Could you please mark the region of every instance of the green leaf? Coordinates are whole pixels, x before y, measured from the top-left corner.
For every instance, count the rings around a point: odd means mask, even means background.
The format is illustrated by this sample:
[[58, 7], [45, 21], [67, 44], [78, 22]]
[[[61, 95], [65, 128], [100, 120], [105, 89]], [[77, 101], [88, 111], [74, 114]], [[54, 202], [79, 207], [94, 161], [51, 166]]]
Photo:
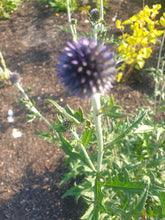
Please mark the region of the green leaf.
[[163, 111], [165, 111], [165, 107], [161, 107], [157, 109], [157, 113]]
[[91, 220], [92, 220], [93, 212], [94, 206], [95, 205], [91, 204], [85, 213], [81, 218], [83, 220], [88, 220], [86, 219]]
[[[64, 108], [57, 104], [55, 101], [47, 99], [47, 101], [51, 103], [60, 113], [69, 119], [73, 121], [77, 124], [81, 124], [80, 123], [74, 116], [73, 118], [71, 111], [70, 114], [68, 113], [67, 112]], [[67, 108], [68, 110], [68, 107]]]
[[110, 106], [114, 106], [114, 99], [112, 95], [111, 94], [109, 101]]
[[34, 134], [38, 136], [43, 138], [43, 140], [47, 140], [51, 138], [51, 135], [49, 133], [39, 132], [34, 132]]
[[86, 128], [84, 133], [82, 137], [82, 143], [84, 146], [85, 148], [89, 143], [89, 142], [91, 139], [93, 134], [92, 130], [88, 129], [89, 128]]
[[127, 214], [127, 219], [129, 219], [133, 216], [136, 218], [134, 219], [138, 219], [140, 215], [140, 214], [144, 208], [145, 206], [146, 200], [148, 195], [149, 189], [149, 184], [140, 195], [137, 199], [137, 201], [136, 199], [133, 205], [131, 213], [130, 211], [128, 215]]
[[60, 141], [61, 139], [62, 144], [61, 149], [62, 147], [63, 151], [73, 159], [80, 159], [80, 155], [78, 155], [78, 153], [74, 151], [73, 152], [73, 148], [65, 138], [59, 133]]
[[[126, 169], [122, 169], [119, 173], [114, 173], [111, 177], [111, 174], [105, 184], [107, 190], [114, 193], [114, 199], [111, 193], [111, 198], [109, 202], [106, 206], [108, 211], [108, 207], [114, 211], [115, 213], [118, 209], [118, 213], [120, 213], [124, 218], [122, 219], [131, 219], [134, 215], [135, 219], [138, 219], [141, 212], [144, 208], [146, 200], [148, 195], [150, 183], [150, 180], [147, 175], [144, 181], [138, 182], [140, 181], [132, 180], [130, 179], [130, 175]], [[120, 201], [118, 205], [116, 200], [117, 196], [122, 196], [122, 200]], [[111, 205], [113, 204], [113, 199], [115, 204], [116, 205]]]
[[104, 182], [99, 172], [97, 172], [97, 174], [95, 182], [94, 191], [95, 197], [94, 208], [93, 212], [92, 217], [93, 220], [98, 220], [100, 219], [100, 215], [102, 211], [104, 214], [105, 210], [105, 209], [102, 204], [103, 197], [102, 188], [104, 184]]
[[66, 28], [61, 25], [59, 25], [55, 24], [56, 28], [57, 27], [63, 31], [70, 33], [71, 33], [71, 32], [70, 28]]
[[44, 141], [49, 140], [50, 140], [50, 142], [51, 144], [55, 142], [59, 141], [59, 139], [53, 137], [55, 136], [48, 133], [40, 132], [34, 132], [34, 134], [42, 138], [43, 138]]
[[147, 125], [142, 125], [138, 127], [134, 132], [135, 133], [143, 133], [152, 132], [154, 129], [154, 127]]
[[159, 192], [159, 196], [161, 201], [162, 209], [162, 216], [165, 217], [165, 192]]
[[84, 115], [83, 111], [81, 107], [79, 107], [79, 110], [75, 112], [74, 117], [75, 115], [75, 117], [79, 122], [83, 122], [84, 120]]
[[67, 104], [65, 109], [68, 114], [74, 116], [74, 110], [70, 108], [71, 107]]
[[151, 172], [150, 175], [151, 184], [150, 191], [152, 191], [153, 194], [158, 195], [159, 192], [165, 192], [165, 184], [160, 181], [155, 177], [154, 173]]
[[113, 181], [110, 177], [106, 182], [106, 187], [111, 188], [115, 191], [117, 191], [121, 190], [125, 192], [126, 193], [137, 193], [141, 192], [146, 188], [148, 184], [142, 183], [144, 182], [130, 181], [129, 179], [129, 175], [127, 170], [125, 169], [124, 168], [122, 172], [124, 175], [124, 177], [122, 181], [120, 179], [119, 175], [116, 175]]
[[146, 112], [144, 112], [140, 117], [131, 124], [131, 126], [130, 126], [124, 130], [124, 131], [119, 134], [113, 139], [112, 140], [109, 144], [110, 146], [119, 142], [127, 135], [131, 133], [133, 130], [135, 128], [139, 125], [145, 116], [146, 114]]
[[67, 113], [75, 118], [80, 122], [83, 122], [84, 120], [84, 116], [82, 108], [79, 107], [79, 110], [77, 111], [72, 110], [69, 106], [68, 104], [65, 109]]
[[69, 170], [68, 172], [64, 174], [64, 177], [60, 183], [60, 185], [61, 185], [68, 182], [70, 180], [76, 179], [77, 176], [82, 176], [84, 171], [83, 172], [84, 167], [84, 165], [82, 169], [82, 165], [80, 161], [74, 161], [69, 159], [71, 158], [67, 158], [65, 162], [66, 167], [68, 164], [69, 166]]
[[79, 198], [80, 198], [82, 190], [81, 187], [80, 189], [78, 185], [75, 186], [67, 190], [67, 192], [63, 194], [62, 198], [64, 198], [68, 196], [74, 196], [77, 204]]
[[80, 151], [81, 152], [76, 152], [74, 147], [74, 151], [73, 152], [73, 148], [67, 140], [59, 133], [59, 136], [62, 143], [62, 146], [61, 147], [66, 154], [70, 156], [73, 160], [77, 160], [78, 159], [83, 162], [91, 169], [92, 169], [89, 163], [82, 152]]
[[109, 96], [100, 97], [103, 99], [101, 99], [101, 103], [102, 107], [101, 106], [100, 114], [108, 116], [111, 118], [118, 118], [128, 116], [128, 113], [127, 115], [122, 113], [121, 112], [121, 106], [119, 105], [114, 105], [114, 100], [112, 95], [109, 99]]
[[27, 122], [29, 122], [27, 123], [34, 121], [32, 120], [36, 120], [34, 119], [39, 115], [37, 114], [27, 114], [28, 118], [29, 118]]
[[80, 197], [80, 196], [87, 201], [87, 200], [91, 202], [93, 202], [93, 188], [92, 186], [93, 180], [91, 180], [89, 181], [86, 177], [84, 181], [83, 179], [83, 182], [78, 185], [75, 183], [74, 187], [71, 188], [67, 190], [67, 192], [61, 197], [63, 198], [69, 196], [75, 196], [76, 202], [78, 202], [78, 200]]

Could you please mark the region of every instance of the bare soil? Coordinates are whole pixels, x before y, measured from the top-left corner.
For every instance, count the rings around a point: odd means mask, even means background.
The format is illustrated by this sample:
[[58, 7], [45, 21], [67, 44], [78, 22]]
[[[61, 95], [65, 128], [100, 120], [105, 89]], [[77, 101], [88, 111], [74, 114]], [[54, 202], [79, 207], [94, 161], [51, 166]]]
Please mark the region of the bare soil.
[[[0, 219], [4, 220], [8, 219], [13, 220], [77, 220], [82, 213], [83, 207], [83, 202], [76, 205], [73, 198], [69, 197], [65, 199], [60, 198], [70, 185], [60, 186], [59, 184], [67, 170], [65, 164], [65, 156], [62, 150], [54, 144], [51, 145], [48, 141], [44, 141], [33, 134], [36, 131], [45, 132], [49, 129], [45, 123], [39, 119], [27, 124], [27, 115], [28, 111], [21, 106], [18, 101], [13, 95], [20, 95], [17, 89], [11, 86], [4, 85], [0, 89]], [[57, 58], [60, 54], [65, 46], [67, 41], [72, 40], [71, 34], [60, 29], [55, 25], [68, 26], [66, 13], [59, 13], [59, 17], [51, 8], [44, 4], [33, 2], [24, 2], [19, 7], [11, 16], [10, 20], [0, 20], [0, 50], [3, 54], [8, 68], [12, 71], [17, 71], [21, 76], [21, 84], [26, 91], [29, 87], [33, 90], [29, 93], [30, 98], [35, 100], [36, 104], [45, 117], [53, 123], [56, 113], [55, 109], [44, 100], [47, 99], [52, 99], [64, 106], [68, 103], [75, 111], [81, 105], [86, 113], [90, 108], [90, 100], [82, 100], [76, 97], [69, 97], [57, 78], [57, 71], [55, 67], [57, 63]], [[115, 85], [111, 92], [115, 99], [116, 103], [120, 103], [125, 110], [130, 113], [135, 113], [139, 106], [148, 104], [143, 97], [153, 92], [154, 86], [152, 78], [145, 72], [135, 72], [132, 78], [127, 85], [121, 84]], [[111, 0], [107, 9], [105, 19], [110, 28], [108, 32], [108, 37], [113, 33], [115, 38], [120, 34], [115, 27], [113, 20], [115, 16], [123, 21], [142, 9], [143, 5], [143, 1], [125, 0], [121, 1], [115, 0]], [[89, 25], [84, 22], [87, 18], [86, 14], [81, 14], [77, 12], [73, 15], [78, 21], [78, 32], [85, 33], [90, 29]], [[147, 62], [146, 66], [156, 66], [159, 46], [157, 46], [153, 55]], [[7, 117], [9, 108], [14, 112], [14, 122], [10, 124]], [[14, 128], [23, 133], [21, 137], [15, 138], [12, 136]]]

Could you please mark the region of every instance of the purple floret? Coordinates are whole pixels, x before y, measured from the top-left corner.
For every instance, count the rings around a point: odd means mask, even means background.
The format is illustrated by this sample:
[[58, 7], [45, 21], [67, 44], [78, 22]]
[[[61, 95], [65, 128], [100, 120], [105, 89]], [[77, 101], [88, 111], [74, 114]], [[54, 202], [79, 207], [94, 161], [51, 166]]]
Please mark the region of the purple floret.
[[101, 41], [97, 43], [94, 39], [89, 39], [84, 37], [79, 40], [79, 42], [67, 43], [67, 47], [64, 49], [63, 53], [59, 58], [60, 63], [56, 66], [60, 70], [58, 76], [63, 84], [67, 88], [71, 95], [75, 95], [84, 98], [90, 97], [96, 93], [100, 93], [102, 94], [106, 92], [111, 89], [113, 84], [116, 80], [115, 75], [118, 73], [115, 67], [116, 63], [113, 58], [114, 57], [113, 53], [109, 51], [109, 46], [103, 46]]

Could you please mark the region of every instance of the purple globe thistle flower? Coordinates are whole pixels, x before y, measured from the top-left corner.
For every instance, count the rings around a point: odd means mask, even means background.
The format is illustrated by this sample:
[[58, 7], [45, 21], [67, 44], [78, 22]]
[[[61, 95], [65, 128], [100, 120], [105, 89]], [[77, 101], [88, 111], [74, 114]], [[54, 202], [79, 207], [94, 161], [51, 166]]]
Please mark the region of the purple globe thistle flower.
[[63, 55], [59, 56], [59, 61], [62, 61], [56, 66], [60, 71], [57, 76], [61, 79], [61, 81], [71, 94], [85, 98], [90, 97], [96, 93], [100, 93], [102, 94], [108, 91], [112, 86], [116, 79], [114, 75], [116, 75], [117, 71], [115, 67], [116, 62], [114, 61], [112, 52], [109, 52], [109, 46], [103, 46], [101, 40], [98, 44], [94, 39], [89, 39], [84, 37], [79, 40], [79, 42], [67, 43], [68, 46], [63, 50]]
[[11, 72], [10, 79], [10, 80], [12, 84], [16, 84], [20, 82], [21, 78], [19, 74], [17, 72], [13, 72], [12, 74]]

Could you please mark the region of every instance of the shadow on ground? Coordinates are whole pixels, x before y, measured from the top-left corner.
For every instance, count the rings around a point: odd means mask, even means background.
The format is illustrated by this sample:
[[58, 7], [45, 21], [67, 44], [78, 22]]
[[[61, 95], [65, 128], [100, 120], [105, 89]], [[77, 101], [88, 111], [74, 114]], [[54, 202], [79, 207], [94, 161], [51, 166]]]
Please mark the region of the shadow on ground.
[[[24, 175], [21, 180], [18, 181], [18, 184], [13, 182], [12, 191], [14, 192], [10, 199], [4, 200], [4, 199], [0, 201], [0, 213], [1, 220], [7, 219], [14, 220], [22, 220], [26, 219], [35, 220], [42, 220], [50, 219], [48, 220], [63, 219], [72, 219], [78, 220], [78, 210], [75, 204], [73, 197], [69, 197], [64, 199], [61, 198], [68, 186], [62, 187], [58, 186], [62, 178], [61, 174], [64, 173], [64, 169], [67, 169], [63, 165], [63, 161], [61, 160], [59, 165], [54, 172], [50, 172], [45, 167], [45, 172], [41, 175], [36, 175], [33, 171], [30, 163], [26, 168]], [[0, 191], [0, 194], [7, 193], [4, 191]]]

